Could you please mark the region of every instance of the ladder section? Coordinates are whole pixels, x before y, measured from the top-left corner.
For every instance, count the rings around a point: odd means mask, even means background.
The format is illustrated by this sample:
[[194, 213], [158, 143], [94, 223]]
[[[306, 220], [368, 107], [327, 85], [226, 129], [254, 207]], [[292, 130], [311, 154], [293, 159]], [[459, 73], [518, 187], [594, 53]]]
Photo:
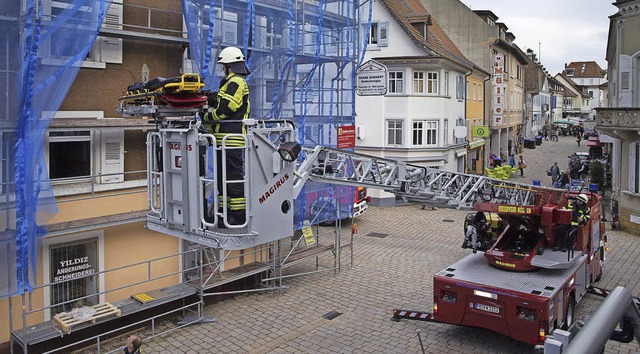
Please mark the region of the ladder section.
[[317, 157], [313, 165], [301, 165], [297, 176], [330, 183], [356, 185], [385, 190], [403, 198], [407, 201], [425, 204], [437, 204], [441, 206], [462, 209], [472, 209], [476, 202], [517, 205], [536, 205], [561, 203], [566, 192], [562, 190], [490, 178], [483, 176], [452, 172], [408, 164], [402, 161], [388, 159], [320, 147], [305, 152], [309, 155]]

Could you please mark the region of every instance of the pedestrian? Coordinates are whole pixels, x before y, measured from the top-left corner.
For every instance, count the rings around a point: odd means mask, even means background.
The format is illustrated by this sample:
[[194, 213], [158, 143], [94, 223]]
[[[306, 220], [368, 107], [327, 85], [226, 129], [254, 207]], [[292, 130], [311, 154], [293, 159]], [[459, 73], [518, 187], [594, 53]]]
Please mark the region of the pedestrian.
[[554, 162], [553, 166], [549, 169], [550, 175], [552, 179], [552, 182], [555, 183], [559, 178], [560, 174], [560, 170], [557, 162]]
[[576, 142], [577, 140], [578, 147], [580, 147], [581, 141], [581, 137], [579, 133], [578, 134], [576, 138]]
[[516, 164], [514, 155], [512, 154], [510, 155], [509, 156], [509, 165], [513, 168], [515, 168]]
[[556, 188], [567, 188], [567, 187], [570, 183], [570, 178], [568, 174], [563, 170], [562, 170], [558, 179], [554, 184], [553, 187]]
[[524, 160], [522, 155], [519, 155], [519, 158], [518, 167], [520, 171], [521, 177], [524, 177], [524, 170], [527, 166], [525, 160]]
[[[244, 193], [244, 183], [232, 182], [235, 181], [244, 180], [244, 169], [243, 148], [246, 144], [245, 138], [238, 135], [246, 135], [246, 129], [242, 120], [249, 118], [250, 111], [249, 90], [245, 77], [251, 73], [245, 64], [245, 59], [241, 50], [236, 47], [227, 47], [220, 52], [217, 63], [221, 64], [224, 70], [225, 77], [220, 83], [219, 92], [209, 95], [209, 105], [213, 111], [204, 115], [204, 127], [215, 136], [217, 145], [217, 182], [219, 198], [218, 213], [224, 213], [224, 205], [227, 209], [226, 219], [217, 224], [222, 228], [228, 225], [239, 226], [246, 224], [246, 199]], [[226, 181], [223, 181], [223, 149], [226, 162], [224, 167], [226, 174]], [[223, 188], [226, 188], [226, 200], [224, 199]], [[224, 146], [221, 144], [226, 137]]]
[[141, 354], [143, 353], [141, 347], [142, 343], [142, 339], [138, 336], [136, 335], [132, 335], [127, 338], [127, 340], [126, 345], [124, 349], [124, 353], [127, 354]]
[[568, 210], [572, 210], [572, 219], [571, 224], [560, 224], [557, 229], [557, 233], [554, 248], [553, 246], [553, 251], [558, 251], [560, 248], [562, 252], [566, 252], [569, 247], [572, 247], [571, 240], [573, 233], [576, 232], [579, 226], [584, 225], [590, 220], [590, 209], [588, 205], [588, 199], [587, 195], [582, 193], [577, 196], [576, 200], [572, 202], [563, 209]]

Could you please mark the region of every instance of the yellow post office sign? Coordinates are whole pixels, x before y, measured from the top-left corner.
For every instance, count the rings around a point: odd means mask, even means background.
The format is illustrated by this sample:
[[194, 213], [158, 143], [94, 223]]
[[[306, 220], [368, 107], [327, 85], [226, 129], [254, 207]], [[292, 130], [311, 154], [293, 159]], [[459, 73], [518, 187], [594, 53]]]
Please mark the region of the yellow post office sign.
[[473, 135], [476, 137], [489, 137], [489, 127], [487, 126], [474, 126], [473, 131]]

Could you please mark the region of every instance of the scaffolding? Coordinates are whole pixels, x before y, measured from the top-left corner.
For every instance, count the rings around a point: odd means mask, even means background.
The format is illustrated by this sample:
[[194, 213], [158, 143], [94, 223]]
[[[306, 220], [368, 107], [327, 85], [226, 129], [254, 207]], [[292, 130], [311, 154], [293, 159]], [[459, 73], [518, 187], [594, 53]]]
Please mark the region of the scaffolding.
[[[125, 0], [99, 0], [84, 2], [81, 8], [76, 0], [21, 0], [17, 4], [0, 4], [0, 80], [4, 97], [0, 102], [0, 251], [6, 259], [6, 271], [0, 272], [0, 297], [9, 297], [10, 316], [21, 306], [22, 325], [15, 329], [10, 317], [10, 341], [27, 351], [30, 346], [64, 334], [53, 326], [51, 320], [35, 326], [28, 325], [27, 319], [60, 306], [70, 306], [78, 301], [103, 297], [108, 293], [140, 285], [136, 283], [114, 289], [108, 289], [47, 306], [38, 306], [33, 294], [43, 293], [67, 281], [35, 284], [25, 292], [16, 281], [16, 206], [15, 191], [22, 184], [15, 179], [13, 147], [15, 142], [22, 91], [16, 89], [16, 82], [24, 78], [24, 64], [13, 59], [27, 46], [26, 41], [36, 32], [27, 23], [55, 26], [72, 36], [72, 25], [81, 25], [83, 31], [96, 24], [97, 40], [102, 46], [127, 40], [184, 45], [182, 72], [198, 72], [207, 78], [208, 88], [216, 90], [219, 79], [215, 74], [215, 57], [222, 48], [233, 45], [245, 50], [252, 75], [248, 77], [252, 106], [252, 119], [289, 119], [298, 127], [298, 141], [306, 147], [318, 145], [335, 147], [337, 143], [337, 127], [354, 124], [355, 91], [353, 84], [361, 48], [358, 40], [360, 27], [359, 12], [364, 0], [182, 0], [182, 11], [176, 10], [171, 1], [158, 1], [153, 8], [130, 4]], [[164, 299], [181, 299], [184, 303], [168, 313], [195, 313], [197, 322], [202, 321], [202, 307], [206, 297], [244, 292], [283, 289], [286, 277], [340, 269], [342, 249], [350, 248], [350, 264], [353, 265], [353, 230], [349, 241], [343, 242], [341, 235], [342, 220], [353, 214], [354, 187], [309, 182], [295, 203], [296, 214], [292, 230], [300, 230], [307, 219], [316, 230], [312, 238], [298, 235], [267, 244], [240, 255], [196, 244], [190, 250], [128, 266], [146, 268], [147, 276], [141, 283], [151, 284], [159, 278], [176, 277], [180, 279]], [[70, 47], [63, 53], [53, 42], [57, 33], [44, 31], [49, 37], [44, 39], [37, 53], [37, 65], [45, 65], [61, 78], [63, 66], [76, 72], [62, 77], [69, 87], [83, 60], [95, 59], [97, 50], [85, 46]], [[49, 236], [137, 222], [144, 218], [139, 212], [127, 215], [115, 215], [105, 220], [80, 220], [71, 228], [52, 225]], [[193, 267], [181, 267], [179, 271], [151, 277], [153, 264], [172, 257], [193, 259]], [[28, 97], [49, 103], [52, 108], [41, 112], [38, 122], [51, 118], [65, 96]], [[257, 279], [254, 289], [222, 290], [224, 285], [253, 276]], [[46, 175], [42, 180], [41, 195], [35, 204], [55, 206]], [[60, 347], [57, 351], [82, 343], [97, 343], [99, 351], [101, 341], [116, 332], [109, 331]], [[135, 301], [129, 298], [122, 303], [121, 314], [137, 313]], [[253, 261], [231, 269], [225, 267], [237, 257], [253, 257]], [[109, 173], [90, 177], [89, 198], [93, 197], [94, 186]], [[41, 261], [34, 247], [27, 260], [32, 268]], [[149, 324], [155, 329], [156, 321], [164, 315], [158, 314], [135, 324]], [[316, 264], [309, 270], [294, 266], [313, 258]], [[124, 269], [118, 268], [95, 273], [86, 277], [98, 277]], [[319, 228], [317, 224], [338, 220], [333, 228]], [[320, 254], [331, 254], [329, 265], [322, 264]], [[71, 333], [92, 323], [72, 325]], [[13, 299], [15, 294], [20, 294], [18, 306]], [[52, 95], [67, 91], [68, 87], [60, 91], [52, 90]], [[103, 25], [100, 10], [103, 6], [105, 15]], [[43, 165], [35, 159], [35, 166], [42, 170]], [[106, 127], [89, 127], [97, 132]], [[41, 235], [32, 238], [34, 246]], [[62, 18], [74, 20], [60, 24]], [[41, 144], [35, 140], [35, 149]]]

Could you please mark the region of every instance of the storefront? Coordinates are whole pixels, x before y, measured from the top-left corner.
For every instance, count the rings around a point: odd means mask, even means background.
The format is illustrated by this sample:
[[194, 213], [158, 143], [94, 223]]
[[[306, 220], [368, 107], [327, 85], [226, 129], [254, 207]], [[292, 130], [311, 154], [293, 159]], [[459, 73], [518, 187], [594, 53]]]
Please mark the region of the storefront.
[[467, 160], [466, 171], [467, 173], [476, 174], [480, 175], [484, 173], [484, 167], [483, 163], [484, 161], [485, 139], [480, 139], [469, 143], [467, 147]]
[[[71, 237], [56, 237], [49, 239], [45, 239], [45, 264], [45, 283], [56, 283], [45, 289], [45, 303], [52, 306], [47, 316], [52, 316], [59, 313], [70, 311], [75, 306], [100, 304], [99, 294], [101, 288], [99, 276], [100, 262], [99, 251], [102, 232], [94, 231]], [[75, 302], [64, 303], [76, 298], [84, 298]]]

